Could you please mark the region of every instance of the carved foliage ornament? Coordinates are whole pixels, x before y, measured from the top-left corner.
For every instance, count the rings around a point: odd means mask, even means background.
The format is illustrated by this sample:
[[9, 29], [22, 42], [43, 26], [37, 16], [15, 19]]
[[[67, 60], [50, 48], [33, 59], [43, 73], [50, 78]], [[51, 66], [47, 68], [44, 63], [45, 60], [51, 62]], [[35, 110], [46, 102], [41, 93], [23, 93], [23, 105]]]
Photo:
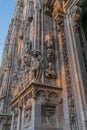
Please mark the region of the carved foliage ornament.
[[78, 32], [79, 25], [80, 15], [82, 11], [82, 9], [80, 7], [76, 6], [74, 6], [71, 11], [73, 22], [73, 28], [75, 32]]

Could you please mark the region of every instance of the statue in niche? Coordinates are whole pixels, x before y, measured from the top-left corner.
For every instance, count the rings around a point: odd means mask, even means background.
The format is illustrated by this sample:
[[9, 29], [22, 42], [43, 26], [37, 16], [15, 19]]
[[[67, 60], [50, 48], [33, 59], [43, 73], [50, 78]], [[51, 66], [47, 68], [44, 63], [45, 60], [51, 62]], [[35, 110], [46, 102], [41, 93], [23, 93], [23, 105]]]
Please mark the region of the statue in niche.
[[55, 76], [55, 71], [54, 71], [52, 62], [49, 62], [48, 65], [48, 67], [46, 71], [46, 76], [49, 78], [55, 78], [56, 74]]
[[24, 46], [22, 52], [22, 65], [25, 66], [30, 66], [31, 59], [30, 55], [30, 51], [32, 48], [32, 42], [30, 40], [26, 40], [28, 41], [25, 41]]
[[38, 79], [39, 81], [42, 75], [43, 67], [43, 58], [41, 52], [37, 50], [35, 50], [31, 52], [31, 70], [33, 73], [33, 79]]
[[52, 48], [48, 48], [47, 51], [47, 57], [49, 61], [53, 61], [54, 57], [54, 50]]
[[53, 48], [53, 37], [51, 33], [49, 33], [45, 36], [45, 41], [47, 49], [48, 48]]

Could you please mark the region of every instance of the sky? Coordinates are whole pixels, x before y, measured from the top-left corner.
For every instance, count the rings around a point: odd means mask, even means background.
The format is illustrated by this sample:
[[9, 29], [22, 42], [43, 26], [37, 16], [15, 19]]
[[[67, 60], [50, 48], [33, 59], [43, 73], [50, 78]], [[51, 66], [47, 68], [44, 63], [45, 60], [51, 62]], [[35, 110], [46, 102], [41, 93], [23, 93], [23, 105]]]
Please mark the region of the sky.
[[15, 8], [16, 0], [0, 0], [0, 64], [1, 62], [1, 61], [3, 49], [5, 42], [6, 37], [8, 32], [9, 26], [11, 22], [12, 17], [13, 17], [14, 10]]

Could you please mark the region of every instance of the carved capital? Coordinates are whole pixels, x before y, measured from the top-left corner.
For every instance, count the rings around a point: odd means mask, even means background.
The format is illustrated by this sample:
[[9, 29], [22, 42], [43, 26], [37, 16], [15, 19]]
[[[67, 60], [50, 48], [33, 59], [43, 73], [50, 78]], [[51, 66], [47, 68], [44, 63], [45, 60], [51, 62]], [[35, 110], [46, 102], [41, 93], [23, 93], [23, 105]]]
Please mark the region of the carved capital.
[[56, 18], [59, 13], [65, 14], [64, 13], [64, 11], [62, 3], [63, 2], [55, 1], [53, 10], [52, 15], [54, 19]]
[[82, 11], [82, 9], [80, 7], [76, 6], [74, 6], [71, 11], [73, 23], [73, 28], [75, 32], [78, 32], [79, 25], [80, 15]]
[[58, 13], [57, 18], [56, 19], [58, 32], [63, 31], [64, 33], [64, 14], [62, 13]]

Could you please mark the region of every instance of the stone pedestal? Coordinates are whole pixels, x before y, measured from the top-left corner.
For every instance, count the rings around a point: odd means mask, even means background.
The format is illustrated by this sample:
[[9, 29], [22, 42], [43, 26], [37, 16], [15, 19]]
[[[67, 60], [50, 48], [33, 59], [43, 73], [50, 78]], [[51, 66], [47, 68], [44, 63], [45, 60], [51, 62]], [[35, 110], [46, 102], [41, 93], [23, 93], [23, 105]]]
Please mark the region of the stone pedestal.
[[[31, 83], [31, 84], [27, 86], [27, 88], [23, 91], [13, 100], [11, 104], [11, 105], [13, 109], [14, 105], [22, 103], [21, 104], [21, 109], [19, 108], [15, 108], [18, 109], [18, 115], [17, 130], [25, 130], [29, 129], [38, 130], [46, 130], [44, 129], [50, 130], [48, 129], [57, 130], [61, 130], [61, 119], [62, 113], [61, 106], [62, 102], [61, 93], [62, 88], [57, 87], [53, 86], [51, 86], [43, 84], [35, 83]], [[20, 102], [19, 100], [20, 98]], [[22, 101], [23, 99], [23, 103]]]

